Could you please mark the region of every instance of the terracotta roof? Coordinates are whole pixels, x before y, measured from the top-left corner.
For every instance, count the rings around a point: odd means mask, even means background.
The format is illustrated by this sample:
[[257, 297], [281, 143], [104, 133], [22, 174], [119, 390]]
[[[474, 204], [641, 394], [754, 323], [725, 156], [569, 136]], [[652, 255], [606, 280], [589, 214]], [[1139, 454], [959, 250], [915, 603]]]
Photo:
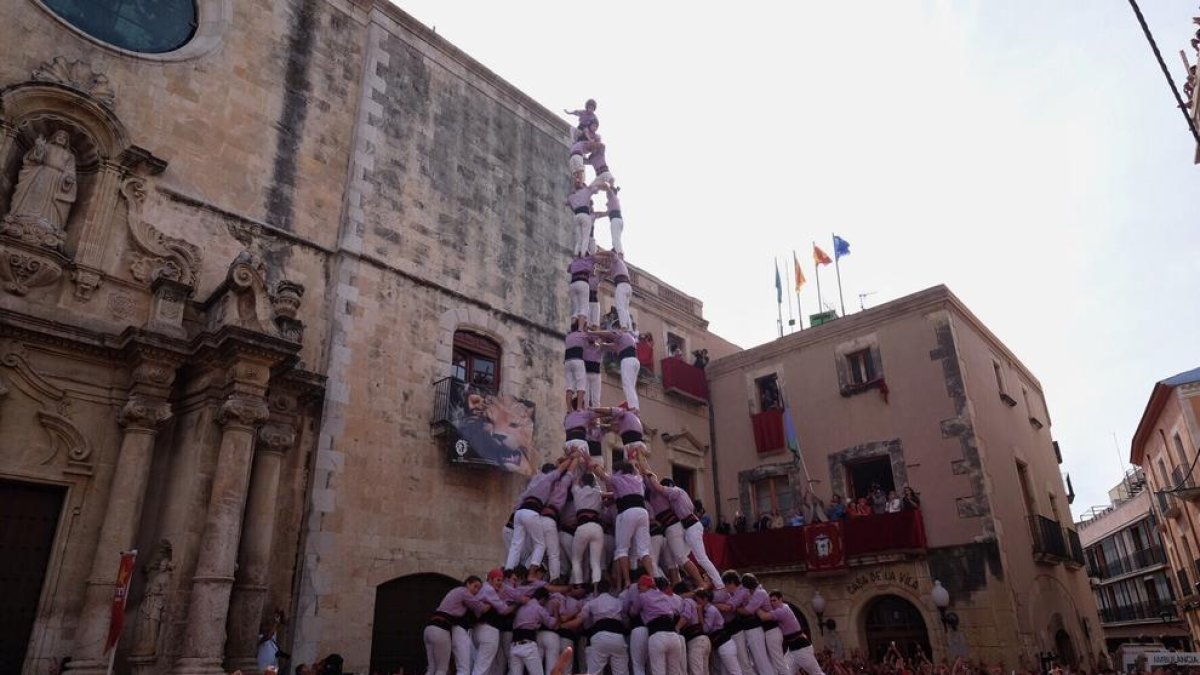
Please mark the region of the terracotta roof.
[[1200, 381], [1200, 367], [1178, 374], [1160, 381], [1155, 384], [1132, 440], [1130, 462], [1136, 465], [1141, 465], [1144, 455], [1143, 449], [1153, 429], [1153, 425], [1161, 414], [1171, 392], [1175, 387]]

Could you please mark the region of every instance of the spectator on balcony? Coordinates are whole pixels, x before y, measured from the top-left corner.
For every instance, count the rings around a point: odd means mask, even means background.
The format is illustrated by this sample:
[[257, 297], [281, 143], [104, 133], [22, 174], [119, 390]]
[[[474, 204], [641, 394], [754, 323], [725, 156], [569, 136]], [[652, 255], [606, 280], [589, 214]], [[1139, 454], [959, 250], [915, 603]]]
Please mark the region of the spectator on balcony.
[[701, 500], [696, 499], [693, 500], [694, 512], [697, 516], [705, 532], [712, 531], [712, 518], [706, 511]]
[[911, 486], [906, 486], [903, 488], [902, 503], [903, 510], [920, 510], [920, 499], [918, 495]]
[[895, 490], [888, 491], [886, 507], [886, 513], [898, 513], [903, 510], [903, 501], [897, 494]]
[[717, 534], [722, 534], [727, 535], [732, 533], [733, 529], [727, 519], [722, 515], [720, 515], [715, 530]]
[[771, 516], [769, 512], [763, 512], [756, 521], [755, 530], [761, 532], [770, 529], [771, 525]]
[[738, 533], [743, 533], [747, 531], [748, 527], [746, 516], [739, 510], [735, 517], [733, 525], [734, 531]]
[[672, 343], [669, 347], [669, 356], [672, 358], [683, 359], [683, 351], [678, 343]]
[[782, 529], [785, 525], [785, 521], [782, 515], [778, 510], [771, 511], [770, 529]]
[[829, 521], [838, 521], [847, 518], [847, 512], [845, 504], [843, 503], [841, 495], [835, 493], [831, 497], [830, 503], [825, 509], [825, 515]]
[[851, 503], [847, 509], [847, 515], [851, 518], [864, 517], [872, 515], [872, 508], [866, 497], [861, 497]]
[[803, 527], [805, 524], [805, 517], [801, 510], [797, 509], [793, 513], [789, 519], [787, 525], [790, 527]]
[[874, 514], [881, 514], [886, 512], [887, 502], [888, 498], [886, 493], [882, 490], [880, 483], [872, 483], [868, 498], [871, 509]]
[[708, 354], [707, 349], [701, 349], [692, 351], [693, 361], [693, 366], [703, 370], [705, 369], [710, 360]]

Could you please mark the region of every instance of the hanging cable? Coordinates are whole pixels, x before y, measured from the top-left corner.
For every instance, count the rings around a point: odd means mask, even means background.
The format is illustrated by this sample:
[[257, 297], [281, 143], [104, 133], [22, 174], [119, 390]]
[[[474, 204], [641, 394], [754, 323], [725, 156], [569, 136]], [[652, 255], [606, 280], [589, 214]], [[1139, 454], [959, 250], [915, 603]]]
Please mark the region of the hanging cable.
[[1188, 113], [1188, 108], [1179, 92], [1155, 40], [1152, 35], [1138, 4], [1136, 0], [1128, 0], [1133, 10], [1145, 36], [1163, 73], [1193, 136], [1199, 146], [1200, 144], [1200, 131], [1198, 131], [1194, 121]]

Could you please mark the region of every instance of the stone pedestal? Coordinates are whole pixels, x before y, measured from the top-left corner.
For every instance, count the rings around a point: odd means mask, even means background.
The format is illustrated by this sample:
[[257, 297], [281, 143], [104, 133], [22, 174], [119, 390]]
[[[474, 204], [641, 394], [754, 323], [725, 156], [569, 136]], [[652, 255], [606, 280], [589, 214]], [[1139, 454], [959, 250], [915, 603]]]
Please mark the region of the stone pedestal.
[[268, 410], [264, 397], [271, 362], [242, 356], [229, 369], [230, 392], [217, 417], [223, 429], [199, 553], [192, 583], [186, 630], [181, 654], [172, 671], [180, 675], [200, 674], [224, 675], [222, 664], [226, 639], [225, 630], [242, 529], [242, 517], [246, 503], [256, 427], [268, 418]]
[[125, 429], [109, 494], [105, 516], [95, 551], [81, 611], [73, 658], [66, 668], [71, 672], [101, 675], [107, 671], [108, 660], [105, 656], [104, 645], [109, 630], [110, 610], [121, 552], [132, 548], [139, 529], [146, 485], [153, 454], [158, 425], [170, 417], [170, 407], [164, 397], [174, 377], [174, 366], [169, 364], [142, 362], [134, 370], [134, 392], [118, 416], [118, 421]]
[[230, 671], [240, 670], [247, 675], [257, 670], [258, 629], [264, 613], [264, 606], [267, 599], [271, 553], [278, 501], [279, 480], [283, 454], [295, 442], [295, 430], [288, 424], [268, 424], [259, 431], [249, 494], [242, 531], [241, 549], [238, 558], [237, 578], [231, 598], [227, 631], [229, 642], [227, 646], [227, 666]]

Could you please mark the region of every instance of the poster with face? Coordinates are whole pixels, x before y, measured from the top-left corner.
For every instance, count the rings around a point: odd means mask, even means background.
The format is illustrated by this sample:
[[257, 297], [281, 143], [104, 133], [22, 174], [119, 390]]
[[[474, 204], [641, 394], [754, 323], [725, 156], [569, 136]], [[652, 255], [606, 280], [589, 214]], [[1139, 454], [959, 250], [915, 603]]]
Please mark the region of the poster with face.
[[492, 467], [528, 475], [533, 473], [533, 444], [536, 407], [533, 402], [507, 395], [495, 394], [485, 389], [471, 386], [452, 379], [450, 386], [447, 415], [453, 429], [450, 435], [449, 458], [452, 464]]

